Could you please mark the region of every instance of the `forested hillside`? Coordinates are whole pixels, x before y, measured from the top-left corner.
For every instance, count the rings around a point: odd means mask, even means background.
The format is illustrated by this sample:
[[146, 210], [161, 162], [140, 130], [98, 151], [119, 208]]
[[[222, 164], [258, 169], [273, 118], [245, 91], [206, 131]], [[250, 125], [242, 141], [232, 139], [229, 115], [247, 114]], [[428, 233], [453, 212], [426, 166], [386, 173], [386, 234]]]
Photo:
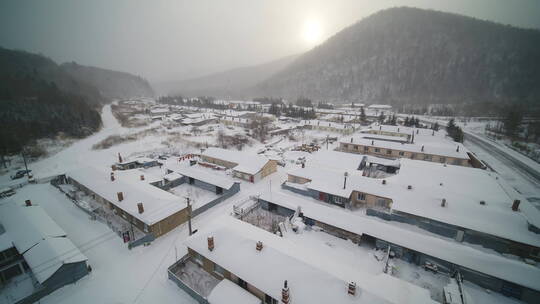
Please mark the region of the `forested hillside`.
[[318, 100], [371, 102], [397, 104], [418, 104], [480, 102], [539, 103], [540, 97], [540, 31], [523, 29], [448, 13], [410, 8], [391, 8], [372, 15], [341, 31], [321, 45], [299, 57], [295, 62], [254, 88], [254, 96], [281, 96], [293, 99], [302, 96]]
[[60, 68], [74, 79], [80, 82], [88, 84], [98, 89], [101, 95], [108, 99], [119, 99], [128, 98], [136, 96], [145, 97], [153, 97], [154, 93], [148, 81], [138, 76], [127, 73], [80, 65], [73, 62], [71, 63], [65, 63], [60, 65]]
[[113, 98], [123, 98], [133, 96], [152, 96], [153, 92], [147, 81], [139, 77], [124, 73], [76, 65], [72, 63], [60, 66], [50, 59], [43, 56], [22, 51], [11, 50], [0, 48], [0, 153], [14, 153], [34, 139], [56, 135], [59, 131], [74, 137], [83, 137], [93, 133], [101, 127], [101, 120], [99, 110], [104, 103], [108, 102]]

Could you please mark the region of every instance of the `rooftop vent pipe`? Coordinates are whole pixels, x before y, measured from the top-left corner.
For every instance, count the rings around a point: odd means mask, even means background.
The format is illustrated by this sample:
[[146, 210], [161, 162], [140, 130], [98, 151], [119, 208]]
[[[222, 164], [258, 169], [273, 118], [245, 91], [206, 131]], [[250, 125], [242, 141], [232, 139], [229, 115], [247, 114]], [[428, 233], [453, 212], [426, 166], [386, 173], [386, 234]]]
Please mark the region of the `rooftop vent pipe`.
[[214, 247], [214, 238], [213, 236], [209, 236], [207, 239], [208, 246], [208, 250], [211, 251], [213, 251]]
[[424, 152], [424, 145], [421, 146], [421, 151]]
[[25, 200], [25, 206], [30, 207], [28, 206], [32, 206], [32, 204], [31, 200]]
[[513, 211], [517, 211], [519, 210], [520, 200], [516, 200], [518, 199], [514, 200], [513, 204], [512, 205], [512, 209]]
[[282, 303], [287, 304], [289, 304], [290, 299], [289, 290], [287, 282], [287, 280], [285, 280], [284, 283], [284, 287], [282, 289], [282, 300], [281, 298]]
[[482, 200], [478, 203], [480, 203], [480, 205], [485, 205], [486, 203], [486, 202]]
[[142, 181], [146, 180], [145, 179], [144, 175], [140, 175], [140, 180]]
[[383, 186], [384, 185], [386, 184], [386, 180], [384, 178], [382, 181]]
[[447, 203], [447, 202], [445, 198], [443, 198], [441, 203], [441, 207], [446, 207]]
[[407, 188], [409, 190], [411, 190], [412, 189], [412, 185], [408, 185]]
[[456, 151], [457, 152], [459, 152], [459, 146], [458, 144]]
[[354, 296], [356, 293], [356, 283], [354, 282], [349, 282], [348, 287], [348, 294]]
[[117, 197], [119, 202], [123, 200], [124, 199], [123, 194], [123, 192], [117, 192]]
[[144, 208], [143, 203], [138, 203], [137, 205], [138, 209], [138, 213], [141, 214], [144, 212]]

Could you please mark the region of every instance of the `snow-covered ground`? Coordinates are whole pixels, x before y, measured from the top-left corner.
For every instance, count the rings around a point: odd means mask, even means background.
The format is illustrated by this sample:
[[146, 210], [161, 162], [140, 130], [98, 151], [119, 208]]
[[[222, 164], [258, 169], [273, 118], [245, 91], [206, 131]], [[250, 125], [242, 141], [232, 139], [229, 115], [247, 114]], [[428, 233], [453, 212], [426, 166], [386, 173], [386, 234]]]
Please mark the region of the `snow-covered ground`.
[[[77, 207], [55, 188], [48, 184], [23, 186], [12, 199], [19, 202], [29, 199], [38, 204], [66, 231], [69, 237], [88, 258], [93, 270], [90, 275], [72, 285], [66, 286], [42, 299], [41, 303], [193, 303], [197, 302], [167, 278], [167, 268], [187, 252], [183, 242], [188, 237], [187, 224], [182, 225], [153, 242], [150, 246], [140, 246], [130, 250], [108, 226], [100, 222], [89, 219], [87, 214]], [[162, 122], [154, 122], [147, 126], [131, 129], [123, 128], [112, 115], [110, 106], [105, 106], [102, 112], [103, 128], [92, 136], [75, 142], [68, 147], [47, 158], [29, 164], [36, 178], [51, 176], [85, 166], [108, 167], [116, 161], [119, 153], [126, 157], [142, 153], [160, 153], [164, 151], [173, 151], [180, 154], [201, 151], [190, 143], [171, 145], [167, 141], [167, 135], [149, 135], [135, 141], [119, 144], [107, 149], [97, 150], [92, 149], [93, 145], [112, 135], [124, 135], [161, 126]], [[203, 227], [215, 217], [231, 213], [233, 205], [270, 188], [278, 191], [282, 182], [286, 180], [286, 170], [300, 166], [295, 163], [300, 157], [308, 159], [314, 154], [298, 151], [291, 151], [292, 147], [316, 140], [324, 151], [328, 148], [323, 142], [327, 135], [334, 136], [339, 135], [325, 132], [307, 130], [293, 133], [297, 141], [284, 137], [274, 137], [268, 141], [269, 148], [263, 154], [284, 160], [286, 167], [279, 167], [277, 172], [255, 184], [235, 179], [241, 183], [241, 192], [192, 220], [194, 230]], [[372, 273], [380, 273], [383, 265], [373, 256], [378, 253], [370, 248], [357, 245], [319, 231], [305, 231], [301, 235], [289, 234], [284, 236], [316, 250], [324, 251], [353, 268]], [[420, 268], [400, 260], [395, 260], [396, 277], [424, 287], [430, 290], [434, 298], [440, 300], [440, 293], [447, 282], [447, 277], [426, 272]], [[529, 197], [540, 197], [538, 185], [525, 183], [512, 169], [495, 159], [491, 160], [489, 152], [474, 151], [505, 178], [521, 191]], [[518, 303], [499, 294], [489, 293], [475, 285], [466, 284], [478, 303]], [[172, 190], [182, 197], [191, 190], [196, 202], [203, 202], [216, 197], [213, 193], [185, 185]], [[213, 144], [216, 140], [214, 131], [205, 132], [199, 136], [191, 136], [189, 141]], [[256, 153], [264, 147], [262, 143], [254, 142], [252, 146], [243, 149], [249, 153]], [[0, 177], [0, 186], [21, 182], [25, 179], [13, 181], [6, 174]], [[241, 132], [241, 128], [222, 128], [230, 134]], [[0, 296], [0, 303], [13, 303], [5, 297]], [[172, 131], [189, 132], [191, 126]], [[330, 151], [337, 146], [335, 142], [327, 146]], [[162, 174], [162, 170], [154, 169], [155, 173]]]

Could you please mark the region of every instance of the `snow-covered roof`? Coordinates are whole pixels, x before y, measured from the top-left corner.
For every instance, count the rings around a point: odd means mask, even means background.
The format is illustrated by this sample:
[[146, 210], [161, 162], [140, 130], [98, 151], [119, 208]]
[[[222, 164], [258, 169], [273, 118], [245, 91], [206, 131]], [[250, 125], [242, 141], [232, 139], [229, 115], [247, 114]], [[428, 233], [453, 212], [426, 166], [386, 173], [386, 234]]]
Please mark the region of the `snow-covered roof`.
[[371, 140], [378, 140], [396, 142], [403, 143], [408, 143], [407, 134], [402, 134], [405, 136], [397, 136], [385, 135], [373, 134], [365, 133], [360, 136], [360, 137]]
[[236, 284], [226, 279], [222, 279], [212, 290], [208, 297], [208, 302], [211, 304], [228, 304], [232, 303], [239, 304], [260, 304], [261, 300]]
[[42, 241], [23, 254], [25, 260], [30, 267], [37, 280], [42, 283], [50, 277], [64, 264], [80, 262], [88, 260], [86, 256], [67, 238], [63, 237], [59, 237], [57, 238], [48, 238]]
[[214, 174], [207, 169], [200, 168], [195, 166], [171, 166], [167, 168], [169, 168], [175, 172], [184, 176], [190, 177], [225, 189], [229, 189], [233, 186], [234, 182], [227, 178], [220, 175]]
[[51, 237], [66, 237], [66, 232], [58, 226], [56, 222], [50, 218], [40, 206], [35, 206], [24, 207], [11, 203], [0, 205], [0, 221], [12, 239], [13, 242], [19, 252], [23, 253], [44, 239]]
[[[387, 188], [400, 189], [399, 193], [391, 196], [393, 200], [392, 209], [411, 214], [424, 217], [497, 236], [503, 238], [540, 247], [540, 236], [528, 230], [528, 221], [533, 221], [538, 218], [533, 206], [529, 213], [522, 212], [530, 203], [520, 194], [510, 187], [506, 187], [504, 181], [495, 173], [479, 169], [474, 169], [458, 166], [444, 165], [435, 163], [402, 159], [400, 171], [397, 175], [387, 178]], [[522, 211], [512, 211], [511, 207], [515, 199], [519, 199]], [[447, 207], [441, 207], [442, 198], [446, 199]], [[407, 185], [413, 185], [411, 190], [406, 189]], [[480, 201], [485, 201], [484, 205], [480, 205]]]
[[145, 169], [138, 168], [134, 169], [124, 170], [119, 170], [115, 171], [115, 177], [119, 177], [123, 180], [134, 182], [140, 181], [140, 176], [143, 175], [146, 183], [152, 183], [157, 182], [162, 180], [162, 177], [157, 175], [154, 173], [150, 172]]
[[[351, 270], [347, 265], [329, 262], [325, 265], [319, 261], [330, 260], [327, 256], [307, 249], [289, 240], [277, 236], [262, 229], [228, 216], [222, 216], [216, 228], [200, 232], [185, 241], [186, 246], [194, 250], [275, 299], [280, 300], [283, 283], [287, 279], [291, 299], [296, 303], [414, 303], [436, 303], [431, 299], [427, 290], [383, 273], [376, 275]], [[357, 294], [351, 297], [347, 292], [347, 284], [352, 281], [357, 282]], [[215, 246], [212, 252], [207, 249], [207, 236], [213, 236]], [[263, 249], [259, 252], [255, 248], [257, 241], [262, 241]]]
[[[395, 175], [385, 178], [387, 184], [382, 184], [382, 179], [376, 179], [362, 176], [360, 171], [356, 170], [354, 162], [348, 172], [346, 187], [344, 189], [344, 170], [334, 170], [316, 163], [307, 162], [306, 167], [292, 170], [288, 174], [301, 177], [311, 180], [305, 187], [315, 190], [347, 198], [355, 191], [361, 192], [392, 199], [392, 210], [408, 213], [511, 240], [540, 247], [540, 236], [528, 230], [528, 222], [538, 224], [538, 211], [534, 211], [527, 200], [513, 189], [506, 187], [503, 181], [494, 173], [479, 169], [406, 159], [401, 159], [400, 171]], [[521, 209], [531, 211], [527, 213], [512, 211], [511, 207], [514, 199], [519, 199], [521, 203]], [[448, 204], [443, 208], [441, 204], [443, 197]], [[484, 205], [480, 205], [480, 201], [485, 201]], [[407, 189], [410, 184], [412, 189]]]
[[481, 250], [419, 230], [405, 228], [405, 224], [390, 222], [352, 212], [346, 209], [317, 202], [313, 199], [309, 199], [296, 194], [286, 194], [281, 191], [263, 192], [260, 198], [295, 211], [299, 206], [305, 216], [359, 235], [366, 234], [449, 262], [529, 288], [540, 291], [540, 269], [521, 261], [504, 257], [498, 254]]
[[341, 170], [342, 172], [357, 170], [364, 157], [368, 163], [372, 163], [396, 167], [400, 166], [399, 160], [391, 160], [373, 156], [335, 151], [333, 150], [325, 150], [321, 149], [315, 153], [311, 154], [309, 159], [307, 160], [308, 166], [333, 169], [334, 170]]
[[[87, 167], [68, 172], [66, 175], [70, 177], [121, 209], [148, 225], [151, 225], [187, 207], [186, 203], [180, 198], [170, 193], [153, 186], [149, 184], [147, 180], [141, 181], [140, 179], [122, 178], [122, 175], [116, 175], [115, 181], [110, 181], [110, 172], [104, 171], [91, 167]], [[143, 203], [144, 207], [144, 211], [141, 215], [138, 211], [137, 203]], [[117, 192], [123, 192], [123, 200], [119, 203], [117, 197]]]
[[263, 156], [251, 154], [241, 151], [235, 151], [212, 147], [210, 147], [203, 152], [202, 155], [205, 156], [223, 160], [238, 164], [233, 169], [240, 172], [250, 174], [255, 174], [262, 170], [269, 160]]
[[62, 265], [77, 262], [86, 261], [87, 257], [67, 238], [65, 231], [50, 218], [41, 207], [37, 205], [27, 206], [22, 206], [12, 202], [0, 205], [0, 222], [7, 232], [1, 235], [10, 237], [18, 252], [22, 254], [37, 280], [42, 283], [52, 276]]
[[373, 109], [390, 109], [393, 107], [390, 105], [376, 104], [372, 104], [368, 106], [368, 108]]
[[324, 121], [318, 120], [302, 120], [300, 124], [303, 125], [307, 125], [317, 127], [327, 127], [337, 129], [352, 129], [353, 127], [352, 125], [333, 122]]

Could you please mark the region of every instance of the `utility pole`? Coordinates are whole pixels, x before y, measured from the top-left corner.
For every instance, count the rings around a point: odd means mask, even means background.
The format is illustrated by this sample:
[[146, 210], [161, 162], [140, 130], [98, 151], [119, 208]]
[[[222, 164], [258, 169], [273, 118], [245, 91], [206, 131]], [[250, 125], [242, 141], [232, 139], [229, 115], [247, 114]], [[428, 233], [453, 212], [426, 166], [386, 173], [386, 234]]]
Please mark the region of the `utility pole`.
[[26, 174], [29, 179], [29, 176], [30, 178], [29, 173], [26, 160], [25, 156], [23, 151], [21, 149], [21, 154], [23, 158], [24, 163], [26, 171]]
[[190, 207], [190, 198], [188, 197], [186, 197], [188, 209], [188, 225], [189, 233], [190, 237], [192, 234], [192, 230], [191, 217], [192, 211]]

